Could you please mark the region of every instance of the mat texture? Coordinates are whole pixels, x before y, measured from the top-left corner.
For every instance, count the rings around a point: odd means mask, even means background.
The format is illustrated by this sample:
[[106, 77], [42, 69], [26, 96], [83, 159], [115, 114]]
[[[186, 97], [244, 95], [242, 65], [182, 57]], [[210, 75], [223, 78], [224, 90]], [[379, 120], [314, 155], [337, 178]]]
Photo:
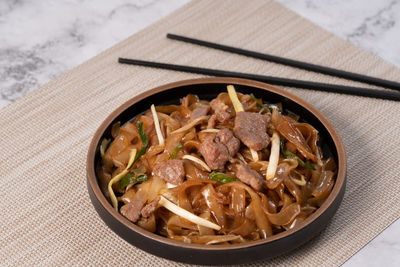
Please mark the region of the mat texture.
[[[148, 89], [170, 82], [202, 76], [177, 72], [117, 64], [119, 56], [239, 71], [318, 81], [356, 85], [360, 84], [262, 61], [165, 39], [167, 31], [249, 49], [293, 58], [342, 69], [399, 81], [400, 70], [372, 55], [334, 36], [272, 1], [215, 1], [209, 0], [192, 2], [163, 19], [50, 82], [0, 111], [0, 137], [1, 143], [0, 164], [2, 192], [0, 196], [0, 264], [7, 266], [101, 265], [174, 266], [179, 264], [150, 255], [128, 244], [106, 227], [91, 205], [86, 188], [85, 164], [87, 151], [92, 135], [108, 114], [127, 100]], [[316, 266], [320, 265], [337, 266], [344, 262], [400, 216], [400, 185], [398, 181], [400, 170], [400, 159], [398, 155], [400, 144], [400, 103], [389, 101], [287, 88], [320, 109], [331, 121], [342, 137], [348, 157], [348, 178], [347, 191], [341, 207], [326, 230], [311, 242], [289, 254], [269, 261], [257, 262], [250, 265]]]

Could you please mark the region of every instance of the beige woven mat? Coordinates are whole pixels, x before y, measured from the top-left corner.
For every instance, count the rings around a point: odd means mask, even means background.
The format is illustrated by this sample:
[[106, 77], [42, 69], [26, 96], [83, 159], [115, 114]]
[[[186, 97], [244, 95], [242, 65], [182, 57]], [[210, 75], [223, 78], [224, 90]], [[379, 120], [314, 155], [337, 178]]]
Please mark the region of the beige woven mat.
[[[268, 1], [211, 1], [193, 1], [165, 18], [61, 76], [0, 111], [0, 137], [1, 143], [0, 164], [1, 178], [0, 264], [13, 266], [50, 265], [99, 265], [174, 266], [178, 264], [148, 254], [128, 244], [106, 227], [91, 205], [86, 188], [85, 159], [90, 140], [96, 129], [108, 114], [128, 99], [148, 89], [165, 83], [201, 76], [190, 74], [116, 64], [119, 56], [147, 59], [318, 81], [357, 84], [346, 81], [244, 57], [211, 50], [166, 39], [164, 34], [171, 32], [289, 57], [399, 81], [400, 70], [328, 33], [274, 2]], [[257, 264], [269, 265], [332, 266], [340, 265], [400, 216], [399, 152], [400, 142], [400, 104], [395, 102], [296, 89], [288, 89], [316, 106], [329, 118], [342, 137], [348, 155], [348, 187], [343, 203], [329, 226], [319, 237], [291, 254]]]

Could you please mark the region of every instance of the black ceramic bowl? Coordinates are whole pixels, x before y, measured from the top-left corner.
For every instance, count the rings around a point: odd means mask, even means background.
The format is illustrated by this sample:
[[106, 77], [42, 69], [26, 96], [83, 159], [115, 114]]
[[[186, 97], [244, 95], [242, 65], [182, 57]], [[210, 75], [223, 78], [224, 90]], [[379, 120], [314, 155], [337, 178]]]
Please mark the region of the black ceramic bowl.
[[[345, 189], [346, 161], [344, 147], [338, 134], [332, 125], [324, 115], [314, 107], [300, 98], [277, 87], [255, 81], [232, 78], [205, 78], [177, 82], [154, 88], [131, 99], [118, 108], [103, 122], [94, 135], [87, 155], [87, 184], [90, 197], [95, 209], [106, 224], [116, 233], [128, 242], [137, 247], [152, 254], [172, 260], [195, 264], [239, 264], [273, 257], [287, 252], [305, 243], [322, 231], [335, 213], [341, 203]], [[280, 233], [266, 239], [241, 244], [227, 245], [210, 245], [188, 244], [172, 240], [147, 231], [137, 226], [115, 211], [100, 190], [96, 173], [96, 167], [100, 162], [99, 146], [102, 139], [111, 137], [111, 128], [114, 123], [119, 121], [123, 124], [149, 108], [151, 104], [159, 105], [166, 104], [179, 104], [179, 99], [190, 93], [198, 95], [202, 99], [213, 99], [221, 92], [225, 92], [228, 84], [233, 84], [237, 91], [248, 94], [252, 93], [266, 101], [273, 103], [282, 102], [284, 108], [300, 115], [301, 119], [311, 124], [319, 131], [324, 155], [333, 157], [338, 165], [338, 172], [335, 185], [330, 195], [319, 209], [305, 220], [299, 227]]]

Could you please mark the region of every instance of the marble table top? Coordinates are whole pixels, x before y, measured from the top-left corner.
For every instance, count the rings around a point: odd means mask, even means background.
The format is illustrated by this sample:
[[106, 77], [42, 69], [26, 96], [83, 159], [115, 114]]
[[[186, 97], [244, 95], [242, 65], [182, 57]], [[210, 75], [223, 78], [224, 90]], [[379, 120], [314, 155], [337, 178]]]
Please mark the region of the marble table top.
[[[111, 46], [163, 17], [188, 2], [188, 0], [126, 0], [106, 1], [61, 0], [57, 1], [47, 0], [36, 1], [2, 0], [0, 6], [0, 109], [57, 76], [85, 61]], [[400, 68], [400, 0], [327, 0], [323, 1], [313, 0], [276, 0], [283, 5], [336, 35], [380, 57]], [[400, 266], [400, 220], [397, 220], [344, 264], [344, 266]]]

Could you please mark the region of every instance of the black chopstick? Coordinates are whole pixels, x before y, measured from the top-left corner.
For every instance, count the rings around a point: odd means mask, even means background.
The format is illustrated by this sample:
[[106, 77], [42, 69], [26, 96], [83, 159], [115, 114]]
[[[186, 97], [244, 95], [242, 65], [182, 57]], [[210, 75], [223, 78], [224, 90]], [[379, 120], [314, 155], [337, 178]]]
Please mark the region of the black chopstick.
[[365, 83], [375, 85], [400, 91], [400, 83], [396, 82], [369, 76], [345, 71], [333, 68], [318, 65], [300, 61], [282, 57], [257, 52], [234, 47], [210, 42], [178, 35], [169, 33], [168, 32], [167, 37], [168, 38], [185, 42], [199, 45], [224, 51], [238, 54], [269, 61], [284, 65], [290, 66], [306, 70], [338, 77]]
[[195, 67], [171, 64], [123, 58], [118, 58], [119, 63], [144, 66], [179, 71], [213, 76], [226, 77], [232, 77], [248, 79], [259, 81], [276, 85], [286, 86], [314, 90], [330, 92], [353, 95], [368, 97], [391, 100], [400, 101], [400, 93], [392, 91], [387, 91], [365, 88], [331, 84], [284, 78], [261, 75], [237, 72]]

